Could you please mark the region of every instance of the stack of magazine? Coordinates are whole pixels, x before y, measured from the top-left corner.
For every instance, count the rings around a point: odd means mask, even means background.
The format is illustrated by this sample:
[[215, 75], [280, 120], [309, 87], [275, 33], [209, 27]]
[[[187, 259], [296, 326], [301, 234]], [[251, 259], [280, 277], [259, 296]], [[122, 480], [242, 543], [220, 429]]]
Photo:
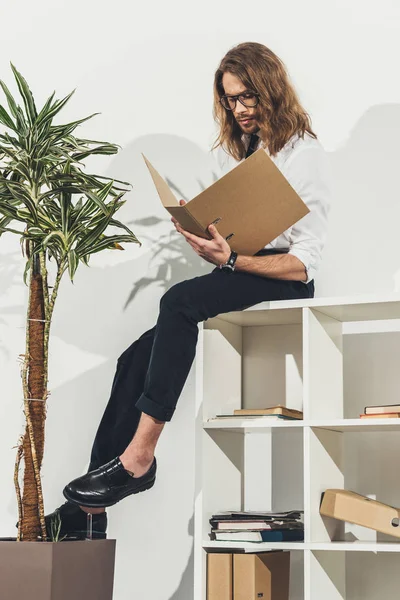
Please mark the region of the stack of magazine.
[[269, 542], [292, 541], [300, 541], [304, 540], [304, 532], [303, 511], [295, 510], [284, 512], [245, 512], [239, 511], [215, 513], [210, 520], [211, 530], [210, 539], [218, 541], [245, 542]]

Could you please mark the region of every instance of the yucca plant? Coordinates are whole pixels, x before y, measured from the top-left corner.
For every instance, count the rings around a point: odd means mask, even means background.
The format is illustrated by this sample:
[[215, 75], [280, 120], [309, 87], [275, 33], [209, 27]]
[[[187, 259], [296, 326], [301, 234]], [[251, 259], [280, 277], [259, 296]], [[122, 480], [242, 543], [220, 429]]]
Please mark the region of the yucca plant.
[[[22, 256], [25, 261], [24, 282], [29, 288], [26, 322], [26, 342], [25, 353], [21, 355], [21, 369], [26, 427], [18, 445], [14, 476], [19, 516], [18, 541], [46, 540], [46, 532], [41, 481], [41, 468], [44, 449], [48, 372], [49, 333], [56, 299], [62, 277], [67, 270], [72, 283], [80, 262], [88, 265], [92, 254], [108, 249], [124, 250], [120, 243], [129, 242], [140, 243], [128, 227], [113, 217], [125, 202], [122, 198], [129, 189], [129, 183], [83, 172], [82, 161], [93, 154], [111, 155], [118, 152], [119, 145], [78, 138], [72, 134], [78, 126], [97, 114], [66, 124], [54, 124], [53, 120], [67, 103], [76, 90], [60, 100], [54, 98], [54, 91], [39, 112], [36, 108], [34, 98], [25, 79], [11, 63], [12, 69], [23, 105], [18, 104], [2, 80], [0, 84], [7, 100], [9, 111], [0, 104], [0, 123], [5, 129], [0, 135], [0, 236], [6, 232], [20, 236]], [[23, 491], [19, 483], [20, 460], [24, 463]], [[105, 230], [110, 226], [125, 231], [106, 235]], [[55, 280], [49, 285], [51, 277]]]

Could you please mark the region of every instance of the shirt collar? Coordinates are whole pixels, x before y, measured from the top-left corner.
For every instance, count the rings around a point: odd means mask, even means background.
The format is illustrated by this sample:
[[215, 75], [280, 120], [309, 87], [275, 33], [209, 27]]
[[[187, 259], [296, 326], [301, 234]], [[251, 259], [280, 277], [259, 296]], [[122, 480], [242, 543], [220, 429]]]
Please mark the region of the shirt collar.
[[[243, 134], [243, 139], [248, 140], [250, 140], [252, 134]], [[260, 138], [261, 136], [260, 131], [257, 131], [255, 135]]]
[[[252, 134], [243, 134], [242, 136], [242, 140], [247, 148], [250, 143], [251, 137]], [[257, 132], [256, 134], [260, 141], [259, 141], [257, 150], [258, 148], [259, 150], [262, 146], [263, 147], [260, 142], [262, 142], [260, 134], [260, 132]], [[264, 147], [264, 149], [268, 155], [270, 154], [268, 148], [266, 147]]]

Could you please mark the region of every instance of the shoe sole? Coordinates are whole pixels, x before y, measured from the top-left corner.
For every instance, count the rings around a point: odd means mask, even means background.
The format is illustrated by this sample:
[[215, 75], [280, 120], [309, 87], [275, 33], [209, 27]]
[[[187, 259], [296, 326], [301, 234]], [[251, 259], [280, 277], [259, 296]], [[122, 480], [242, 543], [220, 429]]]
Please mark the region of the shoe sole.
[[93, 504], [86, 503], [82, 501], [77, 501], [69, 495], [67, 490], [68, 489], [64, 488], [63, 493], [64, 497], [71, 502], [75, 504], [79, 504], [79, 506], [83, 506], [87, 508], [106, 508], [115, 505], [122, 500], [127, 497], [150, 489], [154, 486], [155, 480], [139, 487], [135, 491], [126, 493], [122, 495], [119, 499], [114, 502], [105, 504], [106, 503], [93, 505]]

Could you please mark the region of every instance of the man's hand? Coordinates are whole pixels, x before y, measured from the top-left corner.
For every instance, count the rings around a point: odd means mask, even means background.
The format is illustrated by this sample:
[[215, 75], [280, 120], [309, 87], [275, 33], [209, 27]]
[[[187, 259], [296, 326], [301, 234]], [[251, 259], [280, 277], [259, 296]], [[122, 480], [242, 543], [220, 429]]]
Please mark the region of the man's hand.
[[[204, 239], [189, 232], [183, 229], [176, 219], [173, 217], [171, 219], [175, 226], [176, 230], [184, 236], [186, 240], [200, 257], [210, 263], [217, 265], [224, 264], [229, 258], [231, 251], [229, 244], [219, 233], [217, 229], [214, 225], [209, 225], [208, 230], [212, 237], [211, 240]], [[184, 200], [180, 200], [180, 205], [182, 206], [186, 203]]]

